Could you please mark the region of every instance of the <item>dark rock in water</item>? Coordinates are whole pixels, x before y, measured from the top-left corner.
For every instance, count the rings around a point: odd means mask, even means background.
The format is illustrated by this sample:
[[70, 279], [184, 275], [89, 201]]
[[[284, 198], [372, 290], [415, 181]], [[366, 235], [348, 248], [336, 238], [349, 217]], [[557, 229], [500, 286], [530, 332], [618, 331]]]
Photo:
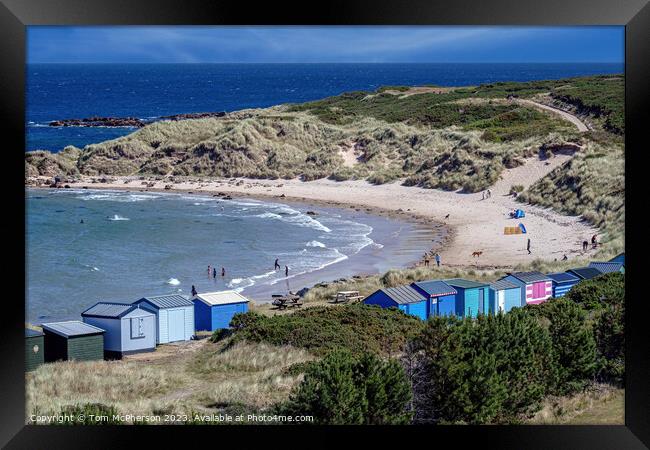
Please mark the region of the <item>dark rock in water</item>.
[[232, 197], [228, 195], [221, 198], [225, 199], [223, 200], [232, 200]]
[[129, 127], [140, 128], [150, 123], [163, 120], [173, 121], [190, 119], [194, 119], [214, 117], [221, 117], [225, 116], [226, 112], [203, 112], [199, 113], [190, 113], [165, 116], [148, 120], [144, 120], [134, 117], [101, 117], [97, 116], [85, 118], [77, 118], [56, 120], [49, 123], [50, 127]]
[[318, 214], [316, 212], [312, 211], [307, 211], [305, 214], [312, 216], [317, 216]]
[[69, 184], [67, 184], [63, 186], [65, 187], [63, 188], [67, 188], [67, 189], [71, 188]]
[[301, 296], [299, 297], [304, 297], [310, 289], [307, 287], [306, 287], [302, 289], [298, 291], [297, 291], [296, 295]]
[[286, 194], [282, 194], [278, 197], [283, 198], [287, 197], [284, 195]]
[[166, 190], [170, 190], [172, 189], [172, 185], [165, 185], [164, 188]]
[[88, 189], [88, 187], [86, 186], [82, 186], [82, 189]]

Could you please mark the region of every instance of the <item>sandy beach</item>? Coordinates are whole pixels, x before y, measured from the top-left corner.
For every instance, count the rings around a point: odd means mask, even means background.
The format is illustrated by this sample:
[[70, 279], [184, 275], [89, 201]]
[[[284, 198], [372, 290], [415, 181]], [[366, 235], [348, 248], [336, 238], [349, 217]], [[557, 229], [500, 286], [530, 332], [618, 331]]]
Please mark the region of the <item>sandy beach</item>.
[[[503, 172], [500, 180], [491, 187], [491, 197], [483, 199], [483, 192], [469, 194], [402, 186], [399, 181], [383, 185], [372, 185], [365, 181], [344, 181], [320, 180], [305, 182], [298, 180], [261, 180], [238, 178], [171, 182], [168, 178], [143, 180], [139, 177], [113, 177], [101, 183], [101, 177], [87, 177], [67, 184], [75, 188], [96, 188], [197, 193], [282, 199], [286, 201], [296, 200], [309, 203], [358, 208], [370, 212], [436, 225], [444, 224], [448, 229], [448, 237], [440, 247], [432, 250], [440, 252], [444, 265], [461, 267], [468, 266], [482, 268], [507, 268], [539, 258], [546, 260], [560, 260], [566, 254], [568, 258], [589, 257], [591, 252], [582, 253], [581, 242], [599, 231], [585, 222], [579, 217], [565, 216], [548, 209], [518, 203], [509, 193], [511, 185], [529, 186], [569, 159], [570, 155], [556, 155], [547, 160], [531, 158], [523, 165]], [[528, 234], [504, 235], [504, 227], [516, 226], [521, 222], [525, 225]], [[522, 219], [510, 219], [508, 213], [517, 208], [525, 209], [526, 217]], [[526, 251], [527, 239], [531, 239], [531, 255]], [[472, 256], [472, 252], [482, 252], [479, 257]]]

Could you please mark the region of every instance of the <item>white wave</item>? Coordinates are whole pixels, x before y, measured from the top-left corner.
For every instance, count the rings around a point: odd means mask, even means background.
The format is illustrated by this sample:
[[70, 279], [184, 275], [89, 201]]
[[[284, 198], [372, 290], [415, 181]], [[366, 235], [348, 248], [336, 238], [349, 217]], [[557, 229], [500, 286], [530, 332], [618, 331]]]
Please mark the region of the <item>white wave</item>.
[[315, 240], [309, 241], [311, 242], [306, 243], [306, 246], [311, 247], [327, 248], [326, 247], [326, 245], [321, 242]]
[[178, 279], [174, 278], [171, 278], [167, 280], [166, 284], [167, 284], [175, 286], [180, 284], [180, 281]]
[[103, 201], [126, 202], [133, 202], [144, 201], [159, 198], [159, 195], [144, 194], [140, 194], [120, 192], [114, 192], [111, 191], [107, 192], [95, 192], [87, 194], [82, 194], [76, 198], [87, 201]]
[[277, 271], [273, 270], [260, 275], [256, 275], [249, 278], [255, 279], [259, 279], [266, 278], [276, 273], [276, 272]]
[[229, 284], [229, 286], [232, 285], [237, 285], [241, 283], [245, 280], [242, 278], [235, 278], [234, 280], [233, 278]]
[[380, 249], [384, 247], [384, 245], [373, 241], [372, 246], [377, 248]]
[[279, 215], [274, 213], [268, 212], [257, 215], [254, 216], [256, 217], [263, 218], [282, 219], [282, 216]]
[[120, 216], [116, 214], [112, 217], [108, 218], [108, 220], [113, 221], [129, 221], [130, 219], [126, 217], [124, 217]]
[[323, 264], [315, 268], [306, 270], [292, 274], [287, 277], [285, 277], [273, 280], [268, 284], [274, 285], [281, 281], [292, 278], [301, 275], [314, 272], [322, 269], [329, 266], [340, 262], [348, 259], [348, 256], [341, 253], [338, 250], [334, 249], [339, 256], [334, 259]]

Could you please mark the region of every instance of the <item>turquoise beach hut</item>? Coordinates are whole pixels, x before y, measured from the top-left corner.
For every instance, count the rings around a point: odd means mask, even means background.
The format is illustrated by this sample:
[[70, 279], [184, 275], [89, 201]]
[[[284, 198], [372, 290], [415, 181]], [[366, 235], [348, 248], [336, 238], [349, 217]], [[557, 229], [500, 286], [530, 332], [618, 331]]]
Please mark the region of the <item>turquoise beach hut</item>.
[[462, 317], [470, 317], [474, 318], [481, 314], [487, 314], [489, 311], [489, 284], [458, 278], [443, 281], [452, 287], [457, 291], [456, 298], [456, 315]]
[[505, 313], [511, 310], [512, 308], [521, 306], [521, 287], [514, 283], [504, 279], [493, 282], [489, 286], [489, 312], [492, 314]]
[[365, 299], [363, 303], [367, 305], [376, 305], [385, 308], [394, 307], [406, 313], [417, 317], [423, 320], [427, 319], [429, 315], [429, 297], [410, 286], [406, 285], [389, 288], [383, 288], [376, 291]]

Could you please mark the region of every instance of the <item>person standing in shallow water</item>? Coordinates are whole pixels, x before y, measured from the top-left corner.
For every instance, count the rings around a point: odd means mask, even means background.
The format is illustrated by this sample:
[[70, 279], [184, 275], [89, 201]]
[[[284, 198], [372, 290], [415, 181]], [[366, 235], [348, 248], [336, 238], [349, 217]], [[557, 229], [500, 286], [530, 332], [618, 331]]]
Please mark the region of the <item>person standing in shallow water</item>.
[[207, 270], [208, 276], [210, 276], [212, 271], [211, 266], [212, 265], [208, 265], [208, 269]]
[[225, 277], [225, 269], [223, 266], [221, 269], [221, 276], [224, 277]]
[[197, 293], [196, 289], [194, 285], [192, 285], [191, 292], [191, 293], [194, 298], [197, 294]]
[[289, 270], [288, 266], [285, 265], [285, 277], [288, 277]]
[[214, 267], [213, 270], [213, 278], [217, 279], [216, 278], [217, 274], [216, 267]]
[[274, 266], [274, 270], [280, 270], [281, 268], [281, 266], [279, 264], [279, 260], [277, 257], [275, 260]]

